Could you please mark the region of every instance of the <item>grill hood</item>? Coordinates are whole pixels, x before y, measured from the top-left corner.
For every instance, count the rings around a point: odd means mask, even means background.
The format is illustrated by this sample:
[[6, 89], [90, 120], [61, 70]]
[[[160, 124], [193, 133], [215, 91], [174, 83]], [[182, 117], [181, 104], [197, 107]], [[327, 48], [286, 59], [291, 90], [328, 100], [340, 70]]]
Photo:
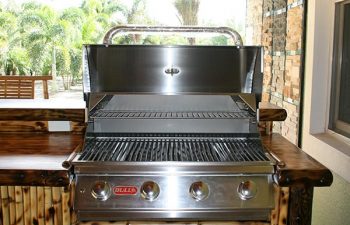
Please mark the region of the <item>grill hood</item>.
[[83, 61], [84, 65], [84, 93], [103, 93], [164, 94], [168, 95], [189, 94], [198, 94], [209, 93], [213, 94], [224, 93], [256, 93], [259, 100], [261, 94], [262, 78], [261, 55], [262, 48], [255, 46], [162, 46], [114, 45], [85, 45]]

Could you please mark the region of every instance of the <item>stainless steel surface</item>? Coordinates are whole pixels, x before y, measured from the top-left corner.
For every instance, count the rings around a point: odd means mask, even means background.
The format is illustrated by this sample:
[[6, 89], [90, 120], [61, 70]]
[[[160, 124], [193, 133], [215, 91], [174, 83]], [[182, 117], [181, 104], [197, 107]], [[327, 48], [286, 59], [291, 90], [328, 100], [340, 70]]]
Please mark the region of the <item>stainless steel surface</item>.
[[125, 25], [123, 26], [117, 26], [110, 29], [106, 34], [103, 39], [103, 43], [107, 45], [112, 44], [112, 39], [117, 35], [122, 33], [126, 34], [135, 33], [133, 34], [142, 33], [159, 33], [157, 34], [166, 33], [182, 33], [180, 34], [189, 33], [212, 33], [229, 35], [233, 40], [236, 46], [240, 46], [244, 44], [239, 33], [231, 28], [227, 27], [208, 27], [186, 26], [177, 27], [173, 26], [153, 26], [131, 25]]
[[191, 175], [218, 174], [270, 174], [274, 173], [274, 162], [270, 161], [264, 162], [172, 162], [168, 161], [158, 162], [107, 162], [109, 161], [101, 162], [98, 161], [92, 162], [81, 161], [77, 159], [73, 161], [75, 174], [80, 176], [80, 174], [84, 175], [88, 174], [97, 176], [105, 174], [116, 175], [122, 175], [129, 174], [150, 176], [158, 174], [164, 175], [174, 172], [178, 174]]
[[249, 125], [249, 119], [236, 120], [222, 119], [209, 119], [205, 120], [191, 119], [155, 119], [151, 120], [147, 119], [139, 119], [117, 120], [95, 119], [94, 131], [98, 133], [112, 133], [110, 132], [127, 133], [133, 132], [142, 133], [235, 133], [239, 132], [246, 133], [253, 132], [258, 133], [257, 128]]
[[189, 189], [189, 192], [192, 198], [194, 198], [196, 201], [200, 201], [205, 199], [209, 196], [210, 190], [209, 192], [209, 188], [207, 184], [201, 181], [197, 181], [197, 182], [192, 183]]
[[129, 210], [109, 211], [107, 210], [77, 211], [77, 219], [80, 221], [109, 221], [113, 220], [122, 221], [136, 220], [149, 221], [172, 221], [176, 222], [181, 221], [197, 221], [213, 221], [213, 223], [220, 221], [247, 221], [245, 220], [254, 221], [269, 221], [270, 219], [271, 209], [265, 209], [233, 209], [227, 210], [221, 209], [213, 210], [209, 209], [205, 210], [188, 210], [184, 211], [162, 210], [151, 210], [147, 211], [143, 210]]
[[99, 133], [257, 133], [255, 115], [243, 100], [236, 96], [224, 95], [213, 96], [209, 95], [204, 96], [196, 95], [171, 96], [161, 95], [107, 95], [101, 99], [100, 103], [91, 110], [90, 117], [93, 122], [92, 128], [94, 132]]
[[239, 35], [229, 30], [220, 28], [213, 29], [207, 28], [120, 27], [111, 29], [105, 37], [105, 45], [86, 45], [83, 50], [84, 72], [84, 90], [88, 108], [88, 123], [83, 150], [75, 156], [72, 162], [74, 168], [76, 187], [74, 206], [79, 221], [91, 220], [96, 221], [161, 219], [162, 220], [269, 220], [271, 210], [274, 206], [273, 186], [274, 160], [264, 151], [258, 132], [256, 118], [256, 103], [260, 98], [262, 86], [262, 48], [243, 46], [162, 46], [110, 45], [113, 36], [120, 32], [183, 32], [209, 32], [229, 33], [237, 40], [236, 45], [242, 44]]
[[257, 162], [261, 161], [266, 162], [270, 161], [266, 156], [259, 138], [233, 137], [222, 135], [216, 137], [209, 135], [202, 135], [180, 134], [166, 135], [162, 134], [150, 135], [128, 136], [127, 135], [119, 137], [104, 137], [86, 138], [84, 150], [79, 157], [78, 161], [98, 161], [100, 162], [109, 161], [150, 162], [175, 161], [200, 162]]
[[143, 199], [148, 201], [152, 201], [156, 200], [156, 199], [160, 193], [160, 189], [158, 184], [152, 181], [147, 181], [143, 183], [140, 189], [140, 194]]
[[[74, 158], [73, 162], [77, 185], [77, 190], [88, 188], [96, 181], [105, 181], [114, 192], [104, 201], [94, 199], [93, 195], [78, 191], [74, 204], [79, 220], [120, 220], [125, 219], [142, 220], [146, 219], [179, 220], [267, 220], [274, 205], [272, 182], [274, 163], [264, 150], [257, 129], [254, 106], [249, 106], [236, 95], [177, 96], [149, 95], [104, 95], [90, 110], [89, 124], [86, 136], [83, 151]], [[157, 127], [167, 127], [170, 123], [174, 124], [172, 132], [155, 132]], [[129, 128], [128, 133], [123, 133], [125, 127]]]
[[163, 95], [111, 95], [105, 97], [103, 100], [103, 108], [99, 109], [99, 111], [116, 112], [120, 111], [141, 112], [174, 112], [172, 113], [181, 112], [231, 112], [242, 113], [246, 112], [247, 107], [243, 101], [237, 96], [223, 95], [179, 95], [175, 96]]
[[239, 195], [242, 200], [248, 200], [255, 197], [257, 193], [257, 186], [255, 182], [250, 180], [246, 180], [248, 181], [244, 181], [239, 184], [237, 191]]
[[[107, 46], [103, 45], [86, 45], [84, 48], [83, 68], [84, 90], [85, 93], [98, 93], [151, 94], [175, 95], [188, 94], [206, 94], [210, 93], [214, 94], [231, 93], [252, 93], [261, 94], [262, 76], [261, 58], [262, 54], [262, 48], [254, 46], [174, 46], [112, 45]], [[178, 69], [179, 73], [168, 74], [164, 71], [173, 67]]]
[[[121, 185], [137, 187], [138, 191], [136, 195], [113, 195], [107, 200], [103, 202], [94, 199], [91, 195], [84, 193], [78, 193], [75, 199], [75, 207], [79, 209], [78, 214], [79, 218], [81, 212], [93, 212], [97, 219], [107, 216], [110, 220], [119, 219], [124, 216], [117, 213], [122, 211], [125, 215], [134, 216], [132, 219], [149, 218], [157, 212], [156, 218], [168, 219], [174, 218], [181, 219], [183, 215], [189, 212], [198, 212], [200, 217], [192, 217], [192, 219], [205, 219], [209, 217], [205, 213], [216, 212], [220, 212], [222, 216], [221, 221], [230, 218], [247, 220], [256, 217], [253, 211], [257, 212], [259, 219], [267, 219], [269, 214], [267, 209], [272, 210], [274, 203], [274, 199], [270, 197], [272, 194], [272, 186], [271, 175], [237, 175], [233, 174], [213, 175], [208, 174], [204, 175], [186, 175], [169, 172], [163, 175], [157, 175], [147, 176], [128, 174], [121, 176], [106, 175], [94, 176], [85, 175], [77, 177], [77, 190], [81, 187], [89, 187], [92, 179], [106, 180], [112, 187]], [[243, 201], [237, 192], [238, 185], [247, 180], [254, 181], [259, 189], [255, 196]], [[208, 185], [209, 192], [208, 196], [199, 201], [194, 199], [189, 190], [193, 184], [199, 181]], [[148, 182], [159, 185], [159, 196], [151, 201], [145, 201], [142, 195], [142, 186]], [[252, 215], [243, 218], [239, 215], [246, 210], [250, 211]], [[266, 212], [262, 215], [258, 215], [262, 211]], [[81, 219], [86, 219], [82, 215]], [[154, 188], [150, 187], [151, 191]]]
[[110, 197], [111, 193], [111, 188], [109, 184], [107, 182], [103, 181], [96, 181], [94, 185], [92, 186], [91, 190], [91, 194], [95, 199], [103, 201], [107, 200]]

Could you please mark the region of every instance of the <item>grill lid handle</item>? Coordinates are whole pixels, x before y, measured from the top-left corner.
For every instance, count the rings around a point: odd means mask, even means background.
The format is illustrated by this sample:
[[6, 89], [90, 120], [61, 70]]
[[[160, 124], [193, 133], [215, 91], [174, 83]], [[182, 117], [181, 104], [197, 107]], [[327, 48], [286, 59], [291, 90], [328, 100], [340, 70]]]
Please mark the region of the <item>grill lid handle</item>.
[[210, 27], [188, 26], [154, 26], [132, 25], [126, 25], [122, 26], [116, 26], [110, 29], [105, 35], [102, 43], [107, 45], [112, 44], [112, 38], [116, 35], [123, 33], [216, 33], [229, 35], [233, 40], [236, 46], [242, 46], [243, 42], [240, 34], [236, 31], [231, 28], [227, 27]]

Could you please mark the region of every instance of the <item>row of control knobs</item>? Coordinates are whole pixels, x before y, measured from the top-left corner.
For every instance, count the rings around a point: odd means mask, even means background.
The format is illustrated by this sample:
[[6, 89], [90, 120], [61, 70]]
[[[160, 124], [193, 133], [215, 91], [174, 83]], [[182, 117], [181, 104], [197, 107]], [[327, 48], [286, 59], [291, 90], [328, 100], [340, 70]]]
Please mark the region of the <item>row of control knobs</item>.
[[[95, 199], [103, 201], [107, 200], [112, 194], [112, 189], [111, 185], [107, 182], [103, 181], [96, 181], [91, 190], [91, 194]], [[155, 182], [151, 181], [147, 181], [142, 184], [140, 191], [141, 197], [145, 200], [152, 201], [156, 199], [160, 194], [160, 190], [159, 185]], [[191, 197], [197, 201], [205, 200], [209, 195], [209, 187], [205, 182], [199, 181], [191, 184], [189, 191]], [[257, 191], [256, 184], [252, 181], [248, 180], [242, 182], [238, 185], [237, 192], [239, 196], [242, 200], [248, 200], [252, 198], [256, 195]]]

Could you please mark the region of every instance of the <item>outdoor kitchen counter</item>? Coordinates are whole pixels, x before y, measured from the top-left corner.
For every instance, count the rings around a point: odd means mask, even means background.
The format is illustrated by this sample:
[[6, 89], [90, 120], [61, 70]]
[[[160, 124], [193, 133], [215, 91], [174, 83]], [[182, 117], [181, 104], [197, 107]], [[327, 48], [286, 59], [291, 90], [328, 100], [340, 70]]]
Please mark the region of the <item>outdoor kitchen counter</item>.
[[0, 185], [5, 185], [9, 186], [22, 185], [37, 186], [35, 185], [54, 186], [65, 186], [69, 184], [68, 170], [62, 167], [62, 162], [67, 159], [72, 152], [81, 144], [83, 138], [82, 134], [62, 133], [26, 133], [14, 132], [4, 133], [0, 133]]
[[[38, 185], [63, 186], [69, 184], [68, 171], [62, 167], [62, 162], [67, 159], [72, 152], [82, 143], [83, 139], [82, 134], [63, 133], [20, 133], [4, 132], [0, 134], [0, 185]], [[271, 134], [273, 135], [263, 136], [263, 144], [279, 161], [275, 177], [275, 182], [281, 186], [296, 186], [300, 185], [319, 186], [329, 186], [332, 182], [332, 175], [330, 171], [298, 148], [289, 142], [279, 134]]]
[[[0, 104], [0, 185], [11, 186], [20, 185], [37, 186], [67, 186], [69, 183], [68, 171], [62, 167], [62, 162], [83, 142], [83, 132], [85, 128], [85, 102], [81, 100], [77, 100], [67, 99], [63, 100], [53, 99], [1, 99]], [[49, 132], [56, 129], [65, 130], [68, 132]]]
[[[67, 187], [70, 185], [69, 170], [62, 167], [62, 162], [67, 159], [72, 152], [80, 149], [83, 141], [83, 135], [70, 133], [30, 133], [2, 132], [0, 135], [0, 183], [2, 194], [7, 192], [7, 185], [10, 194], [11, 187], [16, 186], [16, 191], [27, 190], [31, 186], [47, 186], [47, 188], [54, 187]], [[332, 182], [332, 175], [330, 171], [289, 142], [279, 134], [274, 134], [267, 136], [263, 136], [263, 144], [279, 161], [275, 175], [275, 181], [280, 187], [277, 196], [282, 196], [278, 207], [280, 212], [272, 215], [272, 221], [280, 221], [275, 224], [311, 224], [312, 205], [313, 197], [313, 188], [316, 186], [329, 186]], [[56, 189], [52, 188], [53, 196], [60, 196], [57, 190], [62, 190], [62, 205], [69, 205], [70, 188]], [[50, 215], [50, 208], [47, 209], [48, 218], [55, 217], [61, 218], [58, 214]], [[282, 187], [288, 187], [288, 194], [284, 194]], [[47, 190], [51, 193], [49, 189], [42, 189], [38, 187], [38, 193]], [[70, 216], [66, 216], [74, 221], [74, 213]], [[284, 208], [289, 212], [283, 211], [283, 204], [288, 204]], [[3, 203], [5, 200], [7, 195], [3, 195]], [[28, 195], [28, 192], [23, 192], [23, 195]], [[71, 212], [68, 209], [63, 212]]]

